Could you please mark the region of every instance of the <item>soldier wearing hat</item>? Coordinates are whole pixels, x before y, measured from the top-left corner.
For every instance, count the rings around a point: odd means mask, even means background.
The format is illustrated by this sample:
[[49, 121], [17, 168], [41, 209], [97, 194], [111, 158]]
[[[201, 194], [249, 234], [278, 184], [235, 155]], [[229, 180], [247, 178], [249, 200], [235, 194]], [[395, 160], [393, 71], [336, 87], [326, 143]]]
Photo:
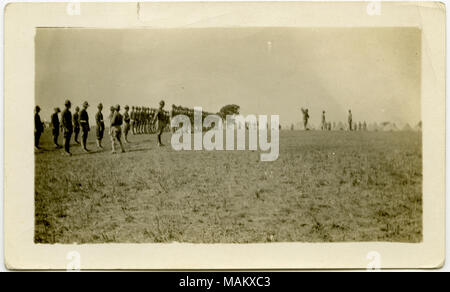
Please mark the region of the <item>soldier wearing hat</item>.
[[123, 123], [123, 118], [121, 114], [120, 113], [120, 105], [116, 105], [114, 108], [114, 112], [111, 119], [111, 127], [110, 131], [112, 148], [112, 154], [116, 153], [115, 148], [115, 144], [116, 140], [119, 144], [121, 149], [121, 152], [125, 152], [123, 145], [121, 141], [121, 127]]
[[58, 113], [60, 113], [60, 110], [57, 106], [55, 109], [54, 107], [54, 112], [51, 117], [52, 133], [53, 137], [53, 141], [57, 149], [62, 147], [58, 144], [58, 139], [60, 131], [60, 123]]
[[153, 123], [157, 123], [158, 146], [164, 146], [161, 141], [161, 137], [164, 129], [166, 120], [165, 118], [164, 107], [165, 103], [162, 99], [159, 104], [159, 107], [155, 114], [153, 119]]
[[82, 144], [83, 150], [84, 152], [88, 152], [87, 146], [87, 142], [88, 134], [90, 130], [89, 120], [89, 116], [87, 112], [87, 108], [90, 106], [86, 100], [83, 104], [83, 108], [80, 113], [79, 118], [79, 122], [81, 127], [82, 133]]
[[129, 106], [127, 105], [126, 104], [124, 108], [125, 110], [123, 117], [123, 125], [124, 139], [125, 143], [129, 143], [128, 139], [127, 138], [130, 128], [130, 122], [131, 120], [129, 112]]
[[79, 110], [80, 110], [78, 106], [75, 108], [75, 112], [73, 115], [73, 122], [74, 136], [74, 140], [77, 144], [81, 144], [80, 143], [78, 140], [78, 136], [80, 131], [79, 114]]
[[97, 143], [97, 147], [103, 149], [103, 147], [101, 144], [104, 134], [105, 127], [104, 120], [102, 112], [103, 107], [102, 103], [99, 103], [97, 107], [98, 107], [98, 110], [95, 116], [96, 124], [96, 131]]
[[44, 130], [44, 127], [39, 114], [40, 110], [40, 108], [41, 107], [37, 106], [35, 108], [35, 113], [34, 117], [35, 123], [35, 132], [34, 130], [35, 138], [35, 145], [36, 149], [41, 149], [39, 145], [40, 137]]
[[65, 108], [62, 114], [62, 127], [63, 131], [64, 143], [65, 152], [67, 155], [71, 155], [70, 150], [70, 142], [71, 136], [73, 132], [72, 115], [70, 111], [71, 106], [71, 102], [67, 99], [65, 102]]

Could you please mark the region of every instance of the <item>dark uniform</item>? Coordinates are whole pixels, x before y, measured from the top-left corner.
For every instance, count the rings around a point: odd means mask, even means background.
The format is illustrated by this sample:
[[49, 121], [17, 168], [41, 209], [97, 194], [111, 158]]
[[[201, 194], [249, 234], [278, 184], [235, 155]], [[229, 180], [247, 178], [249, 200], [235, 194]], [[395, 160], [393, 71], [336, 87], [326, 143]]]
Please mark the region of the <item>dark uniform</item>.
[[103, 115], [101, 111], [97, 112], [95, 117], [97, 128], [96, 132], [97, 138], [97, 140], [102, 140], [104, 135], [105, 126], [103, 118]]
[[87, 141], [89, 130], [90, 132], [89, 117], [87, 112], [84, 108], [80, 111], [79, 122], [81, 127], [82, 133], [82, 145], [84, 150], [87, 150]]
[[62, 115], [62, 123], [64, 142], [64, 147], [66, 152], [70, 154], [70, 140], [73, 132], [72, 115], [69, 109], [66, 108], [63, 112]]
[[59, 122], [58, 112], [54, 112], [51, 117], [52, 129], [53, 140], [54, 144], [58, 147], [60, 147], [60, 145], [58, 143], [58, 139], [60, 131], [60, 120]]
[[43, 134], [44, 129], [43, 124], [40, 118], [40, 116], [38, 112], [36, 112], [34, 117], [35, 125], [35, 132], [34, 130], [35, 136], [35, 147], [39, 149], [39, 143], [42, 132]]

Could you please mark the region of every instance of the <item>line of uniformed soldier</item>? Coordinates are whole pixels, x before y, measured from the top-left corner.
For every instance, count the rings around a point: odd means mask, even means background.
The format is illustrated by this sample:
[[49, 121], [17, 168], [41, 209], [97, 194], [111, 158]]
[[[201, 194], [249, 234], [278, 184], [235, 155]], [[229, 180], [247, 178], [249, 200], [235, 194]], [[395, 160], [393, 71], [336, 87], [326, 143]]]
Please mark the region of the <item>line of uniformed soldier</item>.
[[[118, 143], [122, 152], [125, 152], [121, 138], [123, 132], [124, 136], [124, 142], [129, 144], [128, 135], [130, 131], [134, 134], [153, 133], [158, 133], [158, 145], [162, 146], [161, 139], [162, 132], [170, 127], [169, 119], [171, 114], [164, 109], [164, 101], [161, 101], [158, 109], [153, 109], [145, 107], [133, 107], [130, 113], [128, 104], [124, 107], [125, 111], [121, 114], [119, 105], [110, 107], [109, 122], [109, 134], [111, 138], [112, 148], [112, 152], [115, 153], [115, 144]], [[86, 100], [83, 104], [80, 112], [79, 106], [75, 108], [75, 112], [72, 116], [71, 110], [71, 102], [67, 99], [65, 103], [65, 108], [61, 115], [61, 122], [58, 115], [61, 111], [58, 107], [54, 109], [54, 112], [51, 117], [51, 122], [53, 141], [57, 149], [63, 147], [57, 143], [61, 130], [63, 134], [64, 144], [64, 153], [67, 155], [72, 155], [70, 151], [70, 140], [73, 133], [74, 135], [74, 141], [80, 145], [78, 138], [81, 131], [81, 145], [84, 152], [90, 152], [87, 148], [87, 140], [90, 129], [88, 109], [89, 105]], [[101, 102], [97, 105], [98, 110], [95, 115], [97, 147], [103, 149], [102, 142], [105, 130], [105, 123], [103, 113], [103, 106]], [[40, 138], [44, 130], [44, 125], [39, 115], [40, 107], [36, 105], [35, 110], [35, 149], [42, 149], [39, 145]]]

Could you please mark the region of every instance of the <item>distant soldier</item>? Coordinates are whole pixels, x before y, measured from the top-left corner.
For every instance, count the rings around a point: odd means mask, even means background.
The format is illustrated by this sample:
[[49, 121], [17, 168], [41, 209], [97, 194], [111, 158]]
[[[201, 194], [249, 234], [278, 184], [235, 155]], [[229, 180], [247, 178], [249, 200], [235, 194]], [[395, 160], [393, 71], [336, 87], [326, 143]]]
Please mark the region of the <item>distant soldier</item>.
[[35, 145], [36, 149], [41, 149], [41, 147], [39, 145], [40, 137], [44, 130], [44, 126], [42, 122], [39, 114], [40, 110], [40, 107], [36, 105], [35, 110], [34, 120], [35, 122], [35, 128], [34, 132], [35, 138]]
[[53, 141], [55, 145], [56, 148], [61, 148], [61, 147], [58, 143], [58, 139], [60, 131], [60, 123], [58, 115], [59, 112], [60, 114], [60, 110], [58, 107], [54, 109], [54, 112], [51, 117], [52, 133], [53, 137]]
[[349, 131], [352, 131], [353, 129], [352, 117], [352, 113], [350, 109], [348, 112], [348, 119]]
[[141, 107], [137, 107], [137, 108], [135, 116], [135, 128], [136, 134], [140, 134], [140, 121]]
[[358, 131], [361, 131], [362, 129], [362, 123], [360, 122], [358, 122]]
[[125, 152], [123, 145], [121, 141], [121, 127], [123, 123], [123, 118], [121, 114], [120, 113], [120, 106], [116, 105], [114, 109], [114, 112], [111, 118], [110, 124], [111, 126], [110, 133], [111, 137], [112, 149], [112, 154], [116, 153], [115, 148], [115, 144], [116, 140], [119, 143], [121, 150], [122, 153]]
[[330, 121], [329, 123], [328, 121], [327, 126], [328, 131], [331, 131], [332, 125]]
[[165, 127], [165, 123], [166, 121], [164, 111], [164, 107], [165, 103], [162, 99], [159, 104], [160, 105], [158, 110], [157, 110], [152, 121], [154, 125], [157, 121], [157, 128], [158, 142], [158, 146], [164, 146], [161, 141], [161, 137]]
[[326, 120], [325, 111], [323, 111], [322, 114], [322, 119], [321, 130], [327, 130], [328, 126]]
[[89, 120], [89, 116], [87, 112], [87, 108], [90, 106], [86, 100], [83, 104], [83, 108], [80, 113], [79, 118], [79, 122], [81, 127], [82, 133], [82, 143], [83, 151], [86, 152], [90, 152], [87, 148], [87, 142], [88, 134], [90, 130]]
[[134, 127], [135, 121], [135, 108], [136, 107], [132, 106], [132, 109], [130, 113], [130, 126], [132, 134], [134, 135], [136, 134], [135, 131]]
[[367, 129], [367, 124], [365, 120], [363, 123], [363, 130], [366, 131]]
[[303, 118], [304, 130], [305, 130], [309, 129], [307, 127], [309, 116], [308, 109], [305, 109], [301, 108], [301, 110], [303, 114]]
[[126, 104], [124, 108], [125, 110], [123, 117], [123, 125], [124, 139], [125, 143], [129, 143], [128, 139], [127, 138], [130, 128], [130, 120], [131, 120], [129, 112], [129, 106], [127, 105]]
[[79, 114], [79, 108], [78, 105], [75, 109], [75, 113], [73, 115], [73, 122], [74, 136], [74, 140], [77, 144], [81, 144], [80, 143], [78, 140], [78, 136], [80, 131]]
[[71, 102], [67, 99], [65, 102], [65, 108], [62, 114], [62, 125], [64, 141], [65, 154], [70, 156], [72, 155], [70, 151], [70, 141], [73, 131], [72, 115], [70, 111], [71, 106]]
[[96, 131], [97, 143], [97, 147], [103, 149], [102, 142], [103, 137], [104, 135], [105, 127], [104, 120], [102, 112], [103, 107], [102, 103], [99, 103], [98, 106], [98, 110], [95, 116], [96, 124]]

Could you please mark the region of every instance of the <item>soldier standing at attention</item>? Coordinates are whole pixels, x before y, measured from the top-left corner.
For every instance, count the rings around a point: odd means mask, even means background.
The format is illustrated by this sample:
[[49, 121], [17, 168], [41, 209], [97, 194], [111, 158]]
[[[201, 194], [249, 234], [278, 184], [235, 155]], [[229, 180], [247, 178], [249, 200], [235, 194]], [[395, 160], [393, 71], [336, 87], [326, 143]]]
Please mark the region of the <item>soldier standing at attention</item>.
[[73, 122], [74, 136], [74, 140], [77, 144], [81, 144], [80, 143], [78, 140], [78, 136], [80, 131], [79, 114], [79, 108], [78, 105], [75, 109], [75, 113], [73, 115]]
[[132, 106], [132, 109], [130, 113], [130, 126], [132, 134], [135, 135], [134, 125], [135, 121], [135, 108], [136, 107]]
[[152, 122], [154, 123], [157, 122], [158, 145], [159, 146], [164, 146], [161, 141], [161, 137], [165, 127], [165, 119], [164, 108], [165, 102], [162, 100], [161, 99], [159, 108], [156, 112]]
[[127, 138], [130, 128], [130, 121], [131, 119], [129, 113], [129, 106], [127, 105], [125, 105], [125, 111], [123, 116], [123, 120], [124, 124], [123, 125], [124, 139], [125, 143], [129, 143], [128, 139]]
[[349, 131], [352, 131], [352, 125], [353, 127], [352, 120], [352, 113], [350, 109], [348, 112], [348, 119]]
[[35, 132], [34, 130], [35, 138], [35, 148], [37, 149], [41, 149], [41, 147], [39, 145], [40, 137], [44, 130], [43, 124], [40, 118], [39, 111], [40, 113], [40, 108], [41, 107], [37, 106], [35, 108], [35, 113], [34, 117], [35, 123]]
[[140, 134], [140, 130], [139, 132], [140, 126], [140, 107], [137, 107], [135, 115], [135, 130], [136, 134]]
[[71, 136], [73, 132], [72, 115], [70, 111], [71, 106], [71, 102], [67, 99], [65, 102], [65, 109], [62, 114], [62, 125], [64, 141], [65, 154], [71, 156], [70, 149], [70, 142]]
[[105, 126], [102, 111], [103, 107], [102, 103], [99, 103], [98, 106], [98, 111], [95, 116], [96, 124], [96, 130], [97, 142], [97, 146], [98, 148], [103, 149], [103, 147], [101, 144], [104, 134]]
[[111, 118], [111, 131], [110, 129], [112, 148], [112, 154], [116, 153], [115, 148], [115, 140], [116, 142], [116, 139], [120, 146], [122, 154], [123, 153], [125, 152], [123, 145], [121, 141], [121, 127], [123, 123], [123, 118], [121, 114], [120, 113], [120, 106], [116, 105], [114, 109], [115, 110]]
[[58, 144], [58, 140], [60, 128], [60, 123], [59, 119], [58, 114], [60, 111], [60, 110], [58, 107], [54, 109], [54, 112], [51, 117], [52, 130], [53, 140], [54, 143], [56, 148], [60, 148], [62, 147]]
[[305, 109], [301, 108], [303, 115], [304, 130], [305, 130], [309, 129], [307, 127], [309, 116], [308, 109]]
[[82, 133], [82, 143], [83, 151], [86, 152], [90, 152], [87, 148], [87, 141], [89, 130], [90, 132], [89, 117], [87, 112], [87, 108], [90, 106], [86, 100], [83, 104], [83, 108], [80, 113], [79, 118], [79, 122], [81, 127]]

